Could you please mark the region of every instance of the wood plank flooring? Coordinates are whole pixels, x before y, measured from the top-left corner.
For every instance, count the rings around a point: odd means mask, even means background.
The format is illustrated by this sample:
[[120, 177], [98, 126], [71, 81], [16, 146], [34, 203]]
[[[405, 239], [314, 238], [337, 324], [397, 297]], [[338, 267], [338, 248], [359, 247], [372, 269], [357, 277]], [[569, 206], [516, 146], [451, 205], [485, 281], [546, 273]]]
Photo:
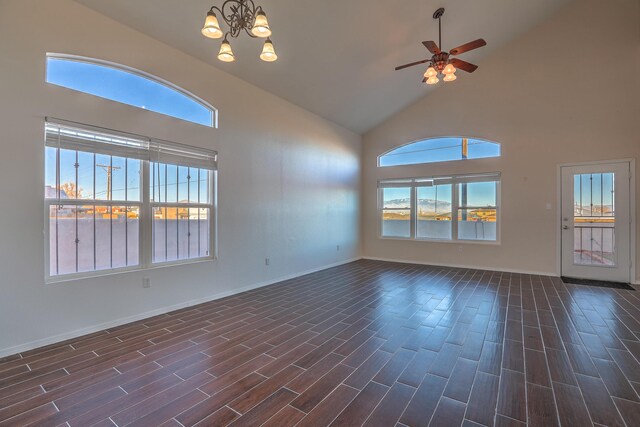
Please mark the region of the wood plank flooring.
[[640, 292], [562, 284], [559, 278], [362, 260], [255, 290], [0, 359], [0, 426], [207, 426], [211, 425], [256, 426], [359, 426], [533, 426], [640, 425]]

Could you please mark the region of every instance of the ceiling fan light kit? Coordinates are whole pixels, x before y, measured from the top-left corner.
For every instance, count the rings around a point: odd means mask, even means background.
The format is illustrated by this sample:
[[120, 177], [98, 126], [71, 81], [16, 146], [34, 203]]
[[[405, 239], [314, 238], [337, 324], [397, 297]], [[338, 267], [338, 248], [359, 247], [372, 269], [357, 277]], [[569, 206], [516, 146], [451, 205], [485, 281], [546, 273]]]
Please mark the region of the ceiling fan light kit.
[[[231, 62], [235, 61], [235, 56], [228, 40], [228, 36], [235, 38], [239, 36], [243, 30], [252, 38], [266, 38], [259, 58], [266, 62], [272, 62], [278, 59], [272, 42], [270, 38], [272, 32], [268, 22], [266, 14], [261, 6], [256, 6], [253, 0], [225, 0], [221, 7], [212, 6], [206, 16], [204, 25], [201, 32], [206, 38], [219, 39], [224, 36], [217, 58], [224, 62]], [[221, 29], [216, 10], [229, 29], [226, 33]]]
[[399, 70], [417, 65], [428, 63], [428, 68], [424, 74], [423, 83], [430, 85], [436, 85], [440, 80], [437, 76], [442, 75], [445, 82], [451, 82], [457, 79], [456, 73], [458, 69], [471, 73], [475, 71], [478, 67], [475, 65], [459, 59], [451, 57], [482, 47], [486, 45], [485, 39], [478, 39], [455, 48], [448, 52], [441, 50], [442, 42], [442, 32], [441, 19], [445, 10], [444, 8], [438, 8], [433, 15], [433, 18], [438, 20], [439, 28], [439, 43], [437, 44], [433, 41], [425, 41], [421, 43], [431, 52], [433, 57], [394, 68]]

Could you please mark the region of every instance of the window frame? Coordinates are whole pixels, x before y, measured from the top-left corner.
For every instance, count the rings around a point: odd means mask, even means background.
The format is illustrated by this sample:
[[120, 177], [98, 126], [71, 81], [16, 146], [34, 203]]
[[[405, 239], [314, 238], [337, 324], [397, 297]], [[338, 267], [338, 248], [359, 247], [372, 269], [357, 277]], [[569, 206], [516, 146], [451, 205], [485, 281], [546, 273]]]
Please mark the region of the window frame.
[[[141, 192], [139, 201], [104, 200], [95, 199], [69, 199], [47, 198], [43, 191], [44, 217], [44, 275], [46, 284], [52, 284], [107, 276], [124, 273], [215, 261], [218, 257], [217, 222], [217, 196], [218, 175], [217, 166], [217, 152], [208, 150], [216, 156], [216, 166], [213, 170], [209, 170], [209, 195], [210, 204], [197, 204], [197, 207], [205, 207], [210, 208], [209, 232], [209, 255], [205, 257], [190, 258], [158, 262], [153, 262], [153, 208], [155, 204], [151, 201], [150, 190], [150, 165], [154, 159], [140, 160], [140, 182]], [[138, 265], [63, 274], [51, 274], [51, 233], [50, 208], [57, 205], [70, 206], [92, 205], [97, 206], [137, 206], [139, 210], [138, 249]], [[58, 119], [46, 118], [44, 123], [46, 127], [50, 120], [56, 125], [85, 129], [89, 131], [97, 131], [115, 136], [127, 135], [141, 139], [151, 139], [146, 137], [115, 130], [102, 128]], [[59, 151], [60, 147], [56, 156], [56, 176], [59, 176]], [[189, 148], [185, 145], [163, 141], [161, 142]], [[46, 158], [43, 158], [42, 171], [46, 170]], [[46, 188], [46, 177], [44, 177], [42, 189]], [[191, 203], [179, 205], [186, 207], [193, 207]], [[46, 152], [47, 144], [43, 142], [43, 152]]]
[[49, 59], [77, 62], [109, 68], [127, 73], [152, 81], [181, 94], [195, 102], [211, 112], [211, 125], [209, 126], [199, 123], [181, 118], [168, 114], [145, 109], [141, 107], [113, 99], [106, 98], [87, 92], [50, 82], [45, 78], [46, 83], [109, 101], [127, 105], [134, 108], [147, 111], [169, 117], [189, 123], [214, 129], [218, 129], [218, 110], [209, 103], [191, 92], [164, 79], [141, 70], [121, 64], [100, 59], [70, 54], [47, 52], [45, 61], [47, 63]]
[[[426, 177], [390, 179], [380, 179], [377, 183], [377, 238], [384, 240], [394, 240], [439, 243], [495, 245], [501, 245], [501, 173], [494, 172], [492, 173], [464, 174]], [[459, 194], [458, 185], [467, 182], [496, 182], [496, 240], [489, 240], [459, 239], [458, 234], [458, 228]], [[419, 182], [430, 181], [436, 181], [440, 179], [448, 179], [452, 185], [451, 239], [446, 239], [423, 237], [417, 237], [417, 191], [419, 187], [424, 187]], [[383, 221], [384, 201], [383, 192], [385, 187], [383, 185], [394, 181], [399, 184], [395, 185], [402, 188], [411, 187], [410, 226], [410, 237], [387, 236], [383, 235]], [[464, 178], [475, 177], [479, 180], [464, 181]], [[481, 180], [484, 176], [496, 179]]]

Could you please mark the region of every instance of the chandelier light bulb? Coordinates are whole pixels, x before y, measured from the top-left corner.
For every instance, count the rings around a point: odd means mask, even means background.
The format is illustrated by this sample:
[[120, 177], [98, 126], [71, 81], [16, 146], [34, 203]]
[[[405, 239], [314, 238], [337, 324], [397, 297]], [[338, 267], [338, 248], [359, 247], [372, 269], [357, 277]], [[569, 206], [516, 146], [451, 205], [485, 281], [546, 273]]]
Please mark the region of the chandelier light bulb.
[[456, 72], [456, 68], [451, 64], [447, 64], [443, 71], [441, 72], [445, 75], [448, 75], [453, 74]]
[[453, 73], [449, 74], [448, 74], [442, 79], [446, 82], [451, 82], [457, 79], [456, 75]]
[[226, 37], [225, 38], [222, 43], [220, 49], [218, 56], [217, 56], [220, 61], [227, 62], [233, 62], [235, 59], [231, 46]]
[[211, 9], [207, 14], [204, 25], [201, 31], [204, 36], [210, 38], [217, 39], [222, 38], [223, 34], [222, 30], [220, 28], [218, 20], [216, 15]]
[[268, 62], [272, 62], [276, 61], [278, 57], [275, 52], [273, 44], [269, 37], [265, 41], [260, 57], [263, 61]]
[[437, 77], [438, 72], [436, 71], [434, 67], [430, 66], [426, 71], [424, 75], [424, 77], [429, 78], [433, 77]]
[[258, 37], [267, 38], [271, 36], [272, 32], [269, 26], [267, 18], [265, 13], [261, 9], [256, 15], [254, 24], [251, 32], [254, 36]]
[[439, 81], [438, 77], [436, 76], [431, 76], [433, 77], [429, 77], [426, 82], [429, 85], [434, 85], [438, 83]]

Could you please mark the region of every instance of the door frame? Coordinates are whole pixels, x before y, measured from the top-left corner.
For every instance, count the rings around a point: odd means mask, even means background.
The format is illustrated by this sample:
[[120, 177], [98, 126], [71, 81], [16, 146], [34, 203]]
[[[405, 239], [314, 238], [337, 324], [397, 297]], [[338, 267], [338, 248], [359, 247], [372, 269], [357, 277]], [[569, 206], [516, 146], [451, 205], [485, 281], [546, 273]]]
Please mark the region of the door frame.
[[556, 212], [556, 273], [559, 278], [562, 273], [562, 172], [562, 167], [574, 167], [618, 163], [628, 163], [630, 167], [629, 197], [630, 219], [629, 229], [631, 234], [630, 243], [630, 275], [629, 280], [631, 284], [640, 284], [636, 277], [636, 243], [637, 239], [636, 220], [636, 163], [634, 158], [625, 158], [621, 159], [617, 159], [582, 162], [575, 162], [558, 164], [556, 180], [557, 184], [556, 205], [557, 205]]

